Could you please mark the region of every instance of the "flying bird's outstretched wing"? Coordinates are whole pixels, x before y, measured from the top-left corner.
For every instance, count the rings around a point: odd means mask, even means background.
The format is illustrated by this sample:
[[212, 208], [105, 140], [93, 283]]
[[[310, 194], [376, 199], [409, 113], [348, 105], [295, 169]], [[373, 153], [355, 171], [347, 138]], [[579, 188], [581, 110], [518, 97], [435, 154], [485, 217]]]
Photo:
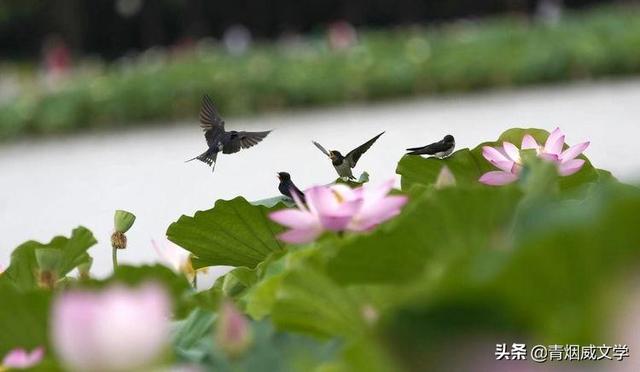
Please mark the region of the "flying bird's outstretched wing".
[[321, 145], [318, 142], [312, 141], [313, 144], [328, 157], [331, 157], [330, 153]]
[[224, 121], [218, 112], [210, 97], [205, 94], [202, 99], [202, 101], [199, 119], [200, 123], [200, 127], [205, 131], [205, 138], [209, 147], [216, 147], [222, 134], [224, 134]]
[[223, 152], [225, 154], [229, 154], [238, 152], [242, 149], [246, 149], [256, 145], [264, 139], [271, 131], [253, 132], [241, 131], [239, 132], [231, 133], [228, 140], [224, 143]]
[[345, 157], [349, 162], [352, 169], [356, 164], [360, 158], [373, 144], [381, 135], [386, 132], [382, 132], [371, 139], [348, 153]]

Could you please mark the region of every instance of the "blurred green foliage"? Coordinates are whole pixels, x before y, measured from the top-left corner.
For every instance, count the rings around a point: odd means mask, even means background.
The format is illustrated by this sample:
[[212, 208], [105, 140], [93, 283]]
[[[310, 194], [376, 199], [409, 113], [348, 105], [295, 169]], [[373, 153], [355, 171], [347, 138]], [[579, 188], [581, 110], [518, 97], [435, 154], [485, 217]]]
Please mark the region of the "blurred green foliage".
[[146, 53], [135, 61], [126, 60], [94, 73], [82, 73], [54, 89], [46, 91], [32, 89], [0, 107], [0, 139], [8, 139], [28, 133], [43, 134], [70, 132], [78, 129], [115, 127], [158, 120], [165, 121], [197, 117], [201, 94], [210, 93], [223, 115], [247, 114], [293, 107], [337, 104], [355, 101], [373, 101], [395, 97], [458, 91], [469, 91], [489, 87], [506, 87], [566, 80], [630, 74], [640, 72], [640, 7], [602, 7], [579, 13], [568, 13], [558, 24], [547, 24], [522, 18], [497, 18], [478, 21], [463, 21], [426, 28], [420, 27], [361, 32], [358, 45], [346, 50], [329, 50], [324, 40], [309, 40], [288, 44], [258, 45], [245, 54], [236, 56], [225, 53], [221, 48], [198, 48], [192, 53], [173, 55], [158, 51]]

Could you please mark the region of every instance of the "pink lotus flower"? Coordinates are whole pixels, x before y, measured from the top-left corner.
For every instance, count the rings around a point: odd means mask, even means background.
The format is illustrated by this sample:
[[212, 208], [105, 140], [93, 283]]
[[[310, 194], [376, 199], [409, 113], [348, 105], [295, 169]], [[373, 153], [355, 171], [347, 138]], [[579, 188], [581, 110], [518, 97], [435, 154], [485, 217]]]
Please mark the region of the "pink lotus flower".
[[30, 353], [24, 349], [20, 348], [14, 349], [5, 355], [0, 366], [0, 370], [3, 370], [3, 368], [18, 369], [23, 369], [30, 368], [40, 363], [44, 356], [44, 347], [37, 347]]
[[570, 147], [563, 151], [565, 136], [559, 128], [556, 128], [549, 136], [544, 146], [539, 145], [531, 135], [527, 134], [523, 138], [521, 146], [523, 150], [530, 149], [535, 149], [539, 157], [553, 162], [558, 165], [559, 175], [564, 176], [571, 175], [579, 171], [586, 162], [582, 159], [575, 159], [590, 145], [589, 141], [580, 143]]
[[303, 205], [298, 198], [294, 197], [297, 208], [281, 210], [270, 214], [271, 219], [292, 229], [281, 234], [279, 238], [285, 242], [303, 244], [314, 240], [325, 231], [354, 231], [359, 232], [371, 230], [379, 224], [399, 214], [402, 207], [407, 201], [407, 196], [391, 196], [387, 195], [392, 188], [394, 183], [393, 179], [376, 186], [363, 186], [356, 189], [351, 189], [345, 185], [317, 186], [305, 191], [307, 206]]
[[[573, 146], [563, 151], [565, 136], [558, 127], [549, 136], [544, 146], [539, 145], [531, 135], [527, 134], [523, 137], [521, 148], [524, 150], [529, 149], [535, 149], [538, 157], [544, 160], [556, 163], [560, 176], [567, 176], [575, 173], [581, 169], [585, 162], [583, 159], [575, 159], [589, 146], [589, 142], [584, 142]], [[479, 181], [488, 185], [502, 185], [517, 181], [523, 164], [520, 155], [520, 150], [513, 144], [509, 142], [503, 142], [503, 146], [496, 148], [488, 146], [483, 147], [483, 157], [500, 170], [487, 172], [480, 177]]]
[[132, 289], [116, 285], [98, 292], [82, 291], [72, 291], [64, 293], [55, 300], [52, 311], [51, 332], [53, 344], [61, 360], [68, 369], [75, 371], [115, 371], [140, 370], [153, 364], [167, 347], [169, 338], [170, 301], [164, 289], [154, 284], [148, 284]]

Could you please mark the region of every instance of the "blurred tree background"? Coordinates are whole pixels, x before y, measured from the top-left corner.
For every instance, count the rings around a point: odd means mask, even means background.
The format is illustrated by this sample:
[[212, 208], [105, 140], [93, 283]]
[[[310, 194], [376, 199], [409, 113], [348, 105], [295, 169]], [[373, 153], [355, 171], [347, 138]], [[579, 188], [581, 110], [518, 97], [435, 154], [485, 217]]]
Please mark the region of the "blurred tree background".
[[244, 25], [254, 37], [261, 39], [275, 39], [282, 35], [317, 32], [330, 23], [340, 20], [346, 21], [357, 27], [383, 27], [452, 20], [458, 18], [505, 14], [532, 15], [538, 9], [552, 3], [571, 9], [613, 1], [581, 0], [481, 0], [474, 1], [452, 0], [447, 1], [425, 0], [285, 0], [231, 0], [217, 1], [195, 0], [72, 0], [52, 1], [30, 0], [3, 0], [0, 4], [0, 52], [6, 58], [33, 58], [38, 56], [47, 37], [58, 35], [78, 54], [95, 54], [108, 59], [117, 58], [132, 50], [143, 50], [157, 45], [168, 46], [206, 37], [220, 38], [229, 27], [235, 24]]

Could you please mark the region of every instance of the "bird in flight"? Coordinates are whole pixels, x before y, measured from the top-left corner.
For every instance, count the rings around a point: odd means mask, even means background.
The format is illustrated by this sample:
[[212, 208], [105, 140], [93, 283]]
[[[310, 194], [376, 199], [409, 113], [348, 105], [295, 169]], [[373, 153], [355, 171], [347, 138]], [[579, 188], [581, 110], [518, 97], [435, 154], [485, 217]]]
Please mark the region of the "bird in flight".
[[282, 195], [286, 196], [293, 199], [293, 193], [302, 203], [306, 203], [306, 199], [304, 194], [293, 182], [289, 173], [285, 172], [278, 172], [277, 174], [279, 181], [278, 189]]
[[328, 151], [321, 145], [314, 141], [312, 141], [314, 145], [330, 158], [335, 169], [340, 177], [350, 179], [355, 179], [351, 169], [355, 167], [360, 158], [384, 132], [382, 132], [363, 144], [348, 153], [344, 156], [337, 150]]
[[453, 151], [455, 147], [455, 138], [451, 135], [446, 135], [442, 140], [422, 147], [416, 147], [407, 149], [409, 155], [431, 155], [437, 158], [442, 159], [450, 155]]
[[262, 141], [271, 131], [254, 132], [240, 131], [225, 131], [225, 123], [219, 114], [210, 97], [205, 94], [202, 99], [199, 119], [201, 128], [203, 129], [208, 148], [204, 153], [186, 161], [199, 160], [212, 167], [212, 173], [215, 168], [218, 153], [229, 154], [236, 153], [242, 149], [246, 149], [255, 145]]

